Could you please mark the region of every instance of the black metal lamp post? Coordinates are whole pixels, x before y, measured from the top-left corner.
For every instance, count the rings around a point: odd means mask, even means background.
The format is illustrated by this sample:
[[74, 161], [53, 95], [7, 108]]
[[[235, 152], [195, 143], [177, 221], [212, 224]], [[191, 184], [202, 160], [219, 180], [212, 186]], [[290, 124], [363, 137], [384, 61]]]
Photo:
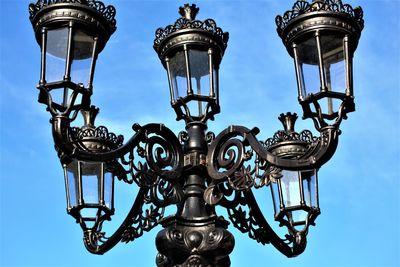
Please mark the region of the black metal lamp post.
[[[284, 128], [265, 141], [257, 141], [258, 128], [249, 129], [241, 126], [230, 126], [216, 136], [207, 130], [207, 121], [220, 112], [218, 70], [228, 42], [228, 33], [224, 33], [211, 18], [201, 22], [195, 18], [199, 10], [195, 5], [184, 5], [179, 11], [181, 17], [172, 25], [157, 30], [154, 47], [167, 72], [172, 106], [176, 112], [178, 120], [184, 119], [187, 128], [177, 136], [162, 124], [133, 125], [134, 135], [123, 145], [123, 137], [110, 133], [105, 126], [95, 127], [94, 121], [99, 109], [91, 105], [94, 70], [98, 55], [115, 29], [115, 8], [94, 0], [40, 0], [29, 6], [30, 16], [42, 53], [39, 102], [44, 103], [52, 115], [53, 139], [64, 171], [68, 213], [74, 217], [83, 229], [85, 246], [90, 253], [103, 254], [120, 242], [131, 242], [160, 223], [164, 229], [157, 234], [156, 243], [159, 253], [156, 259], [157, 266], [230, 266], [229, 256], [234, 246], [234, 236], [227, 230], [229, 222], [216, 214], [215, 205], [225, 207], [232, 225], [262, 244], [271, 243], [286, 256], [291, 257], [301, 254], [306, 247], [308, 230], [320, 213], [317, 172], [335, 153], [340, 132], [339, 126], [348, 113], [354, 111], [354, 101], [352, 75], [352, 59], [363, 27], [362, 10], [343, 3], [339, 0], [297, 1], [291, 10], [276, 18], [277, 30], [295, 63], [299, 100], [304, 112], [304, 118], [311, 118], [321, 136], [315, 137], [308, 129], [298, 133], [293, 128], [298, 115], [290, 113], [280, 115]], [[116, 232], [107, 238], [102, 226], [114, 213], [114, 177], [124, 182], [137, 185], [140, 189], [130, 211]], [[275, 220], [289, 229], [285, 239], [280, 238], [271, 228], [260, 209], [252, 191], [270, 185], [274, 209]], [[70, 127], [80, 110], [85, 122], [81, 128]], [[166, 217], [165, 207], [176, 204], [177, 212]]]

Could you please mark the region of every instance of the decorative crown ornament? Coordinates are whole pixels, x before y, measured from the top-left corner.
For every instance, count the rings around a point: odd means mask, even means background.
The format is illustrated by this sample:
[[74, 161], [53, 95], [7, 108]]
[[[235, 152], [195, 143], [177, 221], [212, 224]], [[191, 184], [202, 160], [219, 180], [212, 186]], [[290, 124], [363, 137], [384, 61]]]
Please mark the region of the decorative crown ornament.
[[291, 158], [300, 157], [304, 155], [308, 150], [311, 145], [316, 142], [318, 138], [313, 136], [312, 132], [308, 130], [305, 130], [299, 133], [295, 132], [294, 128], [295, 122], [298, 117], [296, 113], [291, 113], [289, 112], [285, 114], [280, 114], [279, 119], [283, 125], [284, 129], [276, 132], [273, 137], [269, 138], [265, 141], [265, 145], [268, 150], [273, 154], [282, 157], [287, 157]]
[[84, 150], [94, 152], [107, 152], [122, 146], [124, 140], [122, 135], [117, 135], [111, 132], [109, 132], [107, 128], [103, 126], [95, 127], [94, 122], [97, 115], [100, 109], [93, 106], [88, 110], [81, 110], [84, 120], [84, 125], [81, 127], [75, 127], [71, 128], [71, 138], [74, 143], [79, 147]]
[[291, 10], [286, 11], [283, 16], [279, 15], [275, 19], [277, 27], [277, 31], [291, 56], [293, 56], [292, 45], [293, 41], [296, 40], [307, 33], [320, 29], [331, 31], [340, 31], [353, 37], [355, 41], [354, 43], [353, 50], [356, 49], [364, 24], [363, 15], [363, 11], [361, 7], [357, 7], [353, 8], [350, 4], [343, 4], [341, 0], [315, 0], [311, 3], [305, 0], [296, 1]]
[[196, 16], [199, 11], [195, 4], [192, 5], [186, 4], [178, 9], [181, 16], [175, 23], [164, 28], [158, 28], [155, 33], [154, 48], [158, 54], [160, 59], [161, 59], [172, 50], [185, 44], [206, 43], [215, 47], [219, 50], [220, 57], [221, 59], [226, 48], [229, 37], [229, 33], [222, 30], [216, 23], [213, 19], [207, 19], [203, 21], [195, 20]]

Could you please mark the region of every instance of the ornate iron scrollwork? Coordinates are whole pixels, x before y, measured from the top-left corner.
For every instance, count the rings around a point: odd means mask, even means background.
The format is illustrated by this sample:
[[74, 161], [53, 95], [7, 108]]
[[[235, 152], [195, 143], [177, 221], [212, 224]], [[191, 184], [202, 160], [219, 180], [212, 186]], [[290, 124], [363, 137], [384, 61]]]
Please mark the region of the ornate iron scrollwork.
[[[250, 188], [256, 179], [262, 179], [271, 172], [277, 172], [271, 166], [276, 168], [293, 169], [307, 169], [321, 166], [331, 158], [337, 146], [339, 131], [337, 127], [333, 126], [327, 126], [321, 129], [321, 136], [318, 138], [313, 137], [309, 131], [304, 131], [299, 134], [286, 135], [280, 132], [276, 133], [274, 137], [265, 142], [261, 142], [256, 139], [256, 134], [260, 131], [256, 128], [250, 130], [241, 126], [231, 126], [219, 134], [211, 144], [208, 151], [207, 160], [208, 164], [207, 169], [210, 176], [214, 181], [211, 185], [213, 186], [220, 181], [230, 180], [232, 186], [232, 181], [248, 184], [242, 190]], [[283, 138], [290, 139], [298, 138], [297, 139], [309, 142], [308, 148], [298, 157], [294, 159], [290, 159], [279, 157], [268, 151], [268, 147], [274, 143], [274, 139], [279, 140]], [[252, 168], [243, 164], [251, 159], [253, 159]], [[268, 172], [266, 174], [261, 172]]]
[[290, 233], [285, 236], [285, 240], [279, 237], [270, 226], [261, 211], [251, 190], [243, 191], [238, 191], [233, 188], [227, 183], [220, 183], [218, 187], [223, 196], [219, 204], [227, 209], [229, 218], [235, 228], [236, 228], [243, 233], [247, 233], [250, 238], [264, 245], [271, 243], [273, 245], [283, 254], [289, 257], [293, 257], [299, 255], [305, 250], [306, 244], [306, 233]]
[[53, 5], [54, 4], [65, 3], [69, 3], [84, 4], [89, 6], [90, 7], [95, 9], [105, 17], [109, 22], [109, 23], [115, 27], [116, 21], [115, 19], [116, 11], [115, 7], [111, 5], [107, 6], [103, 3], [101, 1], [89, 0], [38, 0], [35, 5], [34, 3], [30, 4], [29, 6], [30, 20], [31, 18], [31, 21], [38, 11], [47, 6]]
[[[200, 21], [195, 18], [199, 9], [194, 5], [187, 4], [180, 8], [181, 17], [172, 25], [157, 29], [154, 47], [168, 73], [172, 105], [177, 113], [177, 119], [186, 119], [186, 129], [177, 136], [162, 124], [133, 125], [134, 135], [123, 145], [123, 137], [110, 133], [105, 126], [94, 127], [94, 118], [98, 111], [91, 103], [92, 85], [75, 84], [70, 77], [71, 60], [79, 59], [69, 54], [80, 45], [74, 43], [73, 35], [76, 29], [88, 35], [93, 42], [92, 60], [89, 77], [93, 78], [96, 59], [115, 29], [115, 8], [96, 0], [37, 0], [36, 4], [29, 4], [29, 13], [37, 40], [42, 49], [42, 67], [39, 102], [44, 103], [52, 116], [51, 120], [54, 143], [65, 172], [68, 211], [80, 223], [84, 233], [84, 242], [88, 251], [95, 254], [103, 254], [120, 242], [132, 242], [161, 223], [164, 229], [157, 235], [156, 243], [158, 254], [156, 262], [158, 266], [230, 266], [229, 256], [234, 246], [234, 237], [227, 229], [229, 223], [216, 215], [214, 204], [226, 207], [230, 221], [236, 228], [261, 244], [271, 243], [286, 256], [292, 257], [304, 252], [308, 227], [319, 213], [318, 199], [312, 204], [311, 194], [318, 196], [316, 170], [329, 160], [336, 150], [340, 133], [339, 126], [347, 113], [354, 110], [352, 87], [346, 88], [346, 95], [327, 95], [342, 100], [342, 104], [332, 116], [325, 116], [318, 101], [325, 93], [316, 97], [312, 95], [302, 104], [310, 107], [311, 118], [320, 134], [317, 138], [308, 130], [298, 133], [294, 132], [294, 122], [298, 115], [289, 113], [279, 119], [286, 120], [285, 131], [279, 131], [265, 141], [259, 141], [256, 137], [259, 132], [258, 128], [249, 129], [242, 126], [230, 126], [217, 136], [212, 132], [207, 132], [207, 121], [220, 112], [218, 90], [218, 70], [230, 36], [211, 19]], [[355, 36], [354, 51], [364, 24], [362, 8], [354, 8], [337, 0], [316, 0], [311, 3], [299, 0], [283, 15], [276, 18], [277, 30], [292, 56], [298, 52], [292, 42], [299, 36], [304, 39], [303, 31], [312, 28], [317, 24], [324, 30], [326, 25], [340, 28], [345, 34], [344, 41], [348, 51], [348, 34]], [[47, 30], [58, 30], [61, 25], [68, 28], [68, 48], [65, 74], [59, 82], [46, 83]], [[114, 177], [128, 184], [136, 184], [139, 189], [135, 201], [123, 222], [112, 235], [107, 236], [102, 224], [114, 214], [113, 195]], [[278, 202], [274, 197], [275, 219], [289, 228], [284, 240], [271, 228], [260, 209], [252, 191], [269, 185], [278, 187]], [[82, 194], [82, 181], [88, 177], [100, 180], [97, 190], [99, 201], [88, 202]], [[294, 181], [298, 186], [300, 202], [285, 204], [281, 187]], [[293, 218], [293, 212], [300, 210], [308, 212], [305, 219], [284, 223], [283, 217]], [[52, 101], [51, 89], [64, 89], [62, 105]], [[69, 126], [81, 110], [86, 124], [81, 129]], [[190, 114], [189, 101], [197, 101], [199, 117]], [[94, 218], [81, 215], [84, 208], [94, 208], [98, 209]], [[178, 211], [172, 216], [164, 217], [165, 209], [170, 205], [176, 205]], [[295, 24], [304, 17], [316, 17], [323, 12], [327, 20], [318, 19]], [[210, 94], [205, 94], [200, 78], [207, 76]], [[109, 177], [109, 183], [107, 205], [105, 199], [105, 181]], [[178, 81], [182, 78], [186, 79], [187, 88], [178, 86]], [[194, 93], [192, 89], [193, 78], [196, 78], [198, 92]], [[182, 71], [169, 67], [175, 59]], [[199, 63], [203, 64], [204, 70], [194, 71]], [[305, 201], [305, 183], [310, 197]], [[94, 222], [93, 227], [86, 227], [85, 221]], [[343, 60], [352, 61], [347, 53]], [[79, 193], [79, 199], [73, 196], [75, 191]], [[283, 182], [288, 177], [297, 179]], [[285, 194], [290, 195], [289, 190], [287, 185]], [[306, 225], [298, 230], [293, 227]], [[81, 94], [82, 100], [75, 103]], [[319, 33], [313, 36], [319, 40]], [[352, 69], [346, 64], [346, 71]], [[317, 49], [322, 50], [317, 41]], [[320, 69], [324, 62], [320, 59]]]

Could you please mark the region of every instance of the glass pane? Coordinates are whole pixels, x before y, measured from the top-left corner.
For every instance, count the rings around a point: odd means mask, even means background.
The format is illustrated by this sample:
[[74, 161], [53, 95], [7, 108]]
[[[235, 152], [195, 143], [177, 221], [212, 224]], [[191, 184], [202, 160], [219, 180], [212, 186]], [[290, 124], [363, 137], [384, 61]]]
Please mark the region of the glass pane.
[[274, 204], [275, 217], [276, 216], [277, 216], [280, 211], [280, 203], [279, 194], [279, 190], [277, 182], [271, 182], [270, 187], [271, 185], [271, 191]]
[[101, 181], [102, 163], [100, 162], [81, 162], [82, 184], [83, 197], [85, 204], [99, 204], [100, 185]]
[[183, 97], [187, 94], [186, 63], [184, 53], [183, 51], [178, 51], [170, 60], [170, 69], [173, 89], [175, 96], [175, 100], [179, 98], [179, 97]]
[[319, 64], [318, 51], [316, 42], [315, 38], [311, 38], [299, 44], [297, 49], [298, 53], [298, 58], [300, 73], [299, 79], [302, 86], [301, 90], [302, 90], [303, 94], [305, 97], [310, 94], [314, 94], [320, 91], [321, 84], [320, 86]]
[[344, 51], [343, 38], [336, 36], [331, 36], [321, 36], [321, 45], [322, 53], [324, 64], [324, 68], [326, 79], [327, 87], [329, 91], [332, 91], [345, 93], [346, 86], [345, 75], [345, 68]]
[[208, 96], [210, 89], [209, 64], [208, 53], [207, 51], [189, 50], [189, 58], [190, 66], [191, 78], [193, 93], [199, 95], [203, 95]]
[[104, 198], [105, 204], [107, 208], [112, 209], [113, 207], [112, 199], [113, 197], [113, 182], [114, 182], [113, 178], [113, 174], [110, 172], [105, 172], [104, 183]]
[[46, 74], [45, 78], [47, 82], [62, 81], [65, 73], [65, 67], [67, 54], [68, 40], [68, 27], [51, 30], [47, 31], [47, 41], [46, 46], [47, 44], [46, 57]]
[[78, 190], [79, 180], [78, 165], [76, 161], [72, 161], [66, 168], [67, 170], [67, 174], [68, 188], [65, 189], [68, 190], [68, 196], [69, 202], [71, 207], [75, 207], [78, 205], [78, 201], [79, 195]]
[[75, 30], [73, 36], [73, 53], [72, 57], [73, 57], [71, 69], [71, 81], [77, 84], [82, 83], [87, 88], [89, 81], [90, 68], [92, 60], [93, 49], [94, 45], [94, 38], [79, 30]]
[[312, 170], [308, 171], [303, 171], [302, 174], [303, 187], [305, 200], [307, 206], [315, 208], [318, 207], [317, 202], [318, 204], [317, 197], [317, 189], [316, 174], [316, 170]]
[[296, 171], [292, 171], [284, 170], [281, 172], [283, 176], [284, 177], [280, 178], [283, 197], [283, 200], [285, 207], [291, 207], [300, 205], [301, 199], [300, 194], [300, 190], [298, 172]]

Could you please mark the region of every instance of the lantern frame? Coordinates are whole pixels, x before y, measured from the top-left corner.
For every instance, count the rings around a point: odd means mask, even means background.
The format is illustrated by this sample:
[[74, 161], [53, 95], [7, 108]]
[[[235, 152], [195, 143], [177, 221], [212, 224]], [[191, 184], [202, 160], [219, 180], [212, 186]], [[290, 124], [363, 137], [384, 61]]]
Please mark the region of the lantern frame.
[[[283, 195], [283, 187], [282, 183], [283, 175], [281, 178], [275, 179], [270, 184], [271, 193], [273, 201], [275, 213], [274, 217], [276, 221], [280, 222], [281, 225], [285, 225], [291, 232], [295, 233], [299, 231], [308, 231], [308, 227], [311, 225], [315, 225], [315, 220], [320, 213], [319, 201], [318, 186], [318, 170], [314, 169], [313, 170], [301, 171], [297, 171], [297, 176], [299, 187], [300, 201], [297, 205], [288, 206], [284, 204], [285, 201]], [[310, 206], [308, 206], [305, 199], [305, 195], [306, 191], [304, 187], [303, 177], [303, 173], [307, 172], [311, 172], [315, 177], [315, 199], [314, 199], [316, 206], [311, 206], [312, 199], [310, 202]], [[308, 213], [304, 216], [305, 220], [294, 221], [293, 219], [290, 219], [290, 213], [296, 211], [303, 211]], [[304, 225], [303, 229], [299, 230], [294, 227]], [[272, 187], [277, 186], [277, 191]], [[276, 192], [278, 192], [278, 196], [275, 196]], [[307, 193], [311, 195], [311, 191]], [[273, 185], [274, 182], [277, 185]], [[276, 203], [277, 199], [279, 203]]]
[[[164, 28], [157, 29], [153, 47], [157, 53], [164, 67], [167, 71], [170, 90], [170, 97], [171, 105], [174, 109], [177, 115], [177, 120], [183, 119], [187, 122], [199, 121], [204, 122], [209, 119], [213, 120], [215, 115], [220, 112], [219, 99], [219, 79], [218, 74], [219, 70], [219, 66], [226, 48], [229, 37], [229, 33], [225, 32], [217, 26], [214, 20], [210, 19], [203, 21], [196, 20], [196, 16], [199, 10], [194, 3], [193, 5], [186, 4], [178, 10], [181, 16], [175, 23]], [[191, 71], [190, 50], [206, 52], [208, 56], [209, 80], [209, 94], [197, 94], [193, 89], [192, 78]], [[183, 96], [177, 96], [174, 87], [173, 75], [170, 64], [171, 59], [180, 52], [184, 53], [185, 65], [185, 72], [187, 87], [187, 93]], [[190, 109], [188, 105], [191, 101], [197, 101], [204, 102], [206, 107], [201, 110], [205, 113], [199, 112], [199, 116], [192, 115], [196, 112]]]
[[[314, 225], [315, 220], [320, 213], [318, 189], [318, 169], [300, 170], [292, 170], [281, 168], [276, 175], [271, 176], [269, 184], [275, 212], [274, 218], [289, 229], [293, 233], [300, 232], [294, 227], [300, 225], [305, 225], [301, 232], [307, 232], [309, 225]], [[266, 147], [272, 154], [281, 158], [292, 159], [298, 159], [305, 155], [316, 139], [308, 129], [298, 133], [294, 129], [296, 121], [298, 117], [296, 113], [289, 113], [284, 114], [280, 114], [279, 119], [283, 126], [284, 130], [277, 131], [272, 138], [266, 139]], [[291, 194], [299, 193], [298, 198], [299, 202], [289, 206], [285, 205], [285, 200], [283, 190], [283, 179], [287, 180], [283, 171], [295, 172], [296, 178], [298, 182], [298, 190]], [[312, 207], [312, 200], [310, 199], [309, 207], [305, 198], [306, 192], [303, 181], [304, 180], [303, 173], [312, 172], [315, 176], [315, 202], [316, 206]], [[289, 218], [291, 212], [301, 210], [307, 212], [305, 221], [301, 221], [295, 222]], [[310, 196], [311, 198], [311, 191], [309, 191]]]
[[[276, 16], [277, 31], [283, 42], [289, 54], [294, 60], [298, 91], [298, 99], [303, 109], [303, 118], [316, 118], [332, 120], [336, 119], [340, 117], [346, 118], [346, 114], [355, 110], [353, 87], [353, 68], [352, 59], [358, 43], [364, 25], [363, 12], [360, 7], [353, 8], [347, 4], [343, 4], [341, 0], [319, 0], [309, 3], [304, 0], [300, 0], [295, 2], [291, 10], [287, 11], [283, 16]], [[330, 91], [326, 82], [324, 64], [320, 39], [324, 35], [332, 35], [341, 36], [343, 40], [343, 46], [345, 69], [345, 92]], [[306, 95], [303, 94], [302, 74], [298, 52], [298, 44], [304, 41], [315, 37], [316, 43], [315, 51], [318, 53], [318, 65], [320, 80], [320, 85], [319, 92]], [[341, 103], [337, 111], [331, 112], [325, 112], [322, 108], [320, 103], [324, 99], [332, 99], [338, 99]]]
[[[39, 83], [37, 87], [40, 91], [38, 100], [40, 103], [47, 104], [52, 114], [64, 114], [68, 115], [73, 111], [78, 111], [81, 109], [88, 109], [90, 106], [90, 98], [92, 94], [93, 84], [93, 79], [97, 57], [99, 53], [103, 50], [108, 40], [116, 28], [115, 14], [116, 12], [114, 6], [105, 6], [101, 1], [73, 0], [39, 0], [34, 4], [29, 5], [30, 20], [34, 29], [36, 39], [41, 49], [41, 70]], [[64, 77], [58, 81], [52, 82], [46, 82], [46, 75], [47, 33], [52, 30], [60, 29], [67, 28], [68, 30], [67, 47], [64, 72]], [[74, 35], [79, 30], [93, 38], [93, 43], [90, 67], [88, 71], [88, 84], [84, 85], [71, 80], [71, 68], [72, 70], [74, 43], [73, 41]], [[54, 89], [64, 90], [62, 103], [55, 102], [51, 95]]]
[[[83, 230], [91, 229], [96, 230], [100, 229], [104, 220], [111, 220], [111, 217], [114, 213], [114, 177], [120, 175], [120, 165], [116, 160], [102, 161], [76, 160], [69, 157], [62, 157], [61, 159], [64, 170], [65, 183], [67, 202], [67, 211], [81, 226]], [[102, 153], [107, 152], [122, 146], [123, 138], [121, 135], [118, 136], [113, 133], [109, 132], [107, 128], [103, 126], [95, 127], [95, 119], [99, 111], [94, 105], [88, 110], [81, 110], [84, 121], [83, 127], [75, 127], [71, 128], [71, 141], [80, 149], [94, 153]], [[83, 176], [86, 175], [83, 170], [86, 164], [99, 164], [101, 169], [96, 170], [98, 182], [97, 190], [98, 198], [98, 203], [88, 203], [85, 200], [85, 192], [89, 188], [83, 188]], [[70, 180], [68, 168], [71, 164], [76, 164], [74, 179], [76, 189], [75, 194], [77, 202], [75, 206], [71, 204]], [[106, 173], [111, 173], [111, 188], [108, 189], [111, 196], [109, 208], [105, 202], [106, 182]], [[84, 217], [81, 211], [85, 209], [94, 209], [98, 209], [95, 217]], [[92, 227], [87, 227], [87, 222], [94, 222]]]
[[[108, 164], [104, 162], [92, 162], [76, 161], [69, 163], [72, 164], [76, 164], [76, 173], [72, 179], [74, 179], [75, 187], [76, 206], [72, 204], [72, 195], [70, 191], [71, 174], [69, 170], [69, 165], [64, 164], [64, 171], [67, 205], [67, 213], [76, 219], [76, 222], [80, 224], [83, 230], [87, 230], [89, 228], [96, 230], [100, 228], [104, 220], [111, 220], [111, 217], [114, 213], [114, 175], [112, 172], [112, 167]], [[86, 164], [97, 164], [101, 165], [98, 175], [98, 187], [97, 189], [98, 199], [97, 203], [91, 203], [85, 200], [85, 192], [89, 188], [85, 188], [83, 184], [84, 174], [82, 170]], [[95, 213], [97, 215], [85, 216], [83, 212], [88, 209], [98, 209]], [[106, 172], [110, 172], [111, 176], [110, 188], [106, 189]], [[108, 206], [105, 199], [105, 192], [109, 190], [110, 198], [110, 202]], [[88, 226], [88, 222], [93, 222], [93, 226]], [[111, 170], [106, 170], [111, 167]]]

